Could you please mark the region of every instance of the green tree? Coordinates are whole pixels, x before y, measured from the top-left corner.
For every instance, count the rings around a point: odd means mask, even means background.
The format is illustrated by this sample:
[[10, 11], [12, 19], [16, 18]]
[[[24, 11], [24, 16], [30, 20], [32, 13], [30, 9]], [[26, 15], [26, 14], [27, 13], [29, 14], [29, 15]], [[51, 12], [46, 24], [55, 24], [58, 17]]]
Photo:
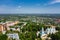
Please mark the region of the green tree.
[[50, 34], [49, 37], [51, 37], [52, 40], [60, 40], [60, 32], [59, 32], [55, 34]]
[[0, 40], [7, 40], [7, 35], [3, 34], [5, 35], [1, 34], [3, 35], [0, 35]]

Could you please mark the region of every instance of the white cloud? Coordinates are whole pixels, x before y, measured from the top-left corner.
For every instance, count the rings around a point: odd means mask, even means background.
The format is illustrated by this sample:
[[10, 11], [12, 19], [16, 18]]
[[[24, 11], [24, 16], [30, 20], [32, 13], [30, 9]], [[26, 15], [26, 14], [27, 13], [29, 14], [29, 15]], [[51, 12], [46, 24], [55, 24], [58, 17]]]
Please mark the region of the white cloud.
[[[8, 6], [4, 5], [2, 6], [0, 6], [0, 13], [60, 13], [60, 8], [33, 8], [27, 7], [29, 8], [21, 6], [13, 7]], [[45, 5], [46, 5], [46, 4], [45, 3]]]
[[53, 1], [48, 4], [53, 4], [60, 3], [60, 0], [53, 0]]
[[23, 7], [21, 6], [17, 6], [16, 10], [18, 11], [19, 10]]
[[21, 8], [23, 6], [18, 6], [18, 8]]

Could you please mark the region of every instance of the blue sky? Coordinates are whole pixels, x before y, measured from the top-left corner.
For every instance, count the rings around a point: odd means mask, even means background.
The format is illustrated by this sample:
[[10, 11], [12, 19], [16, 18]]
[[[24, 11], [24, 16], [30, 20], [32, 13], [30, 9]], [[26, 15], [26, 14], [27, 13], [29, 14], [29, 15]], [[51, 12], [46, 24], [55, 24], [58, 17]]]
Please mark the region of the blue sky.
[[0, 13], [60, 13], [60, 0], [0, 0]]

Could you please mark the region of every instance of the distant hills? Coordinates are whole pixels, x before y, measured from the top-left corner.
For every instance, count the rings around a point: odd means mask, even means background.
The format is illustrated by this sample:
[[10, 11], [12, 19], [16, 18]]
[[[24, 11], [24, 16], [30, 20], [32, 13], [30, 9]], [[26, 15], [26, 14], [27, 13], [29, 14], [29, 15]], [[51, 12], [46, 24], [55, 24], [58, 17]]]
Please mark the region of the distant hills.
[[60, 18], [60, 14], [0, 14], [0, 16], [34, 16], [45, 17], [57, 18]]

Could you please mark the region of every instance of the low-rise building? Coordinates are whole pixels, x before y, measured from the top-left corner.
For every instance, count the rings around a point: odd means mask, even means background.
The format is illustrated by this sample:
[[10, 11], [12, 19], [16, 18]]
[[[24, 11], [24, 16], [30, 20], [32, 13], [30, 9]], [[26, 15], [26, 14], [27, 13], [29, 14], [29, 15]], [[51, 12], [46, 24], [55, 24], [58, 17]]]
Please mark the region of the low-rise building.
[[11, 34], [7, 34], [9, 40], [10, 39], [20, 40], [18, 34], [19, 33], [15, 33]]

